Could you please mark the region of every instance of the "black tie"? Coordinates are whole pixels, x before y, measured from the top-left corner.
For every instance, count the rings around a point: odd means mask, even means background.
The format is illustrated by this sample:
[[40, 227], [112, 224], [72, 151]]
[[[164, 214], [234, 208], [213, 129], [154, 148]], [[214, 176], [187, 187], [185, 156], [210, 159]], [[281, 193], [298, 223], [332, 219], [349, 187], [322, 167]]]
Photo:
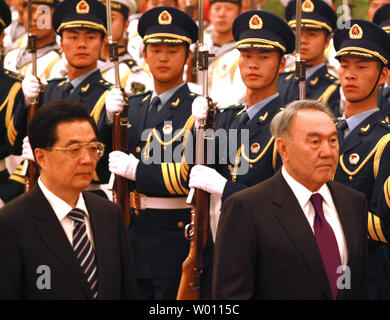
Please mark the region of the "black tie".
[[244, 110], [241, 114], [239, 118], [240, 125], [241, 124], [247, 124], [249, 120], [249, 118], [248, 114], [246, 110]]
[[66, 82], [63, 86], [63, 93], [62, 91], [61, 99], [67, 99], [69, 97], [70, 93], [70, 92], [73, 88], [73, 84], [72, 86], [71, 82]]
[[152, 99], [149, 111], [149, 117], [152, 118], [158, 111], [158, 106], [161, 102], [160, 98], [157, 96], [156, 96]]
[[340, 121], [336, 124], [336, 127], [338, 131], [339, 146], [343, 141], [344, 139], [344, 130], [348, 127], [347, 123], [348, 122], [344, 119]]
[[155, 96], [152, 100], [150, 106], [149, 111], [148, 109], [147, 122], [148, 124], [152, 121], [155, 115], [157, 114], [158, 110], [158, 106], [161, 102], [160, 98], [157, 96]]

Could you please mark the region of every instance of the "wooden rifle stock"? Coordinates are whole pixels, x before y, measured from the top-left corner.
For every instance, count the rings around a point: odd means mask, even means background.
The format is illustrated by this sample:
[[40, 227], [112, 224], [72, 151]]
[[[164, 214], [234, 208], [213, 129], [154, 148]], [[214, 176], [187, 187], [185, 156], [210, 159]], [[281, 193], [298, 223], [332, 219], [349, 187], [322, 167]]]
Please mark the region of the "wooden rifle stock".
[[[190, 242], [190, 249], [187, 257], [182, 266], [182, 275], [177, 297], [177, 300], [199, 300], [200, 286], [200, 279], [203, 269], [203, 253], [207, 243], [209, 234], [209, 216], [210, 194], [200, 189], [191, 189], [188, 198], [193, 204], [191, 211], [191, 223], [185, 227], [185, 236]], [[196, 155], [195, 164], [200, 164], [207, 165], [207, 158], [209, 154], [207, 151], [207, 140], [212, 137], [208, 137], [213, 131], [214, 126], [215, 106], [208, 97], [209, 105], [205, 124], [200, 126], [197, 133], [196, 142]]]
[[[25, 180], [25, 192], [27, 192], [31, 190], [35, 183], [37, 178], [35, 163], [34, 161], [29, 161], [28, 159], [27, 170], [27, 176]], [[28, 111], [27, 124], [28, 124], [33, 117], [38, 107], [38, 103], [33, 102], [35, 103], [30, 104]]]
[[[125, 98], [125, 104], [121, 113], [117, 113], [114, 115], [113, 136], [113, 151], [118, 150], [127, 153], [128, 145], [128, 110], [129, 106], [127, 94], [125, 92], [123, 88], [121, 89]], [[121, 206], [124, 216], [125, 224], [127, 228], [130, 226], [130, 209], [129, 186], [129, 181], [125, 178], [115, 174], [115, 179], [112, 191], [113, 197], [113, 202]]]

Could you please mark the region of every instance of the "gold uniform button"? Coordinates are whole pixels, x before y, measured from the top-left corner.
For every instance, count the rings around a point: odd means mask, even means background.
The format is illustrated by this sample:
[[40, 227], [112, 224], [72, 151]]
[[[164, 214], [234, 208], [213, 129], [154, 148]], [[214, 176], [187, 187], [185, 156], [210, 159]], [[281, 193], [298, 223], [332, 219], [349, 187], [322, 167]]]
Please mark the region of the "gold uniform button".
[[184, 226], [184, 222], [182, 221], [181, 221], [177, 222], [178, 229], [179, 228], [183, 228]]
[[141, 152], [141, 147], [139, 146], [138, 145], [135, 149], [135, 150], [137, 153]]

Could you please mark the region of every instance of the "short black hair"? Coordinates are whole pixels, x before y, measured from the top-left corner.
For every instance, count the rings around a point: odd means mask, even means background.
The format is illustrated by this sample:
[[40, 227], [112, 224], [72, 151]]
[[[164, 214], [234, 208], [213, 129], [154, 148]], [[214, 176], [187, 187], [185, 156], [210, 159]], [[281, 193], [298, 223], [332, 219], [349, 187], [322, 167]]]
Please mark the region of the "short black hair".
[[88, 121], [91, 125], [96, 135], [97, 132], [97, 128], [94, 121], [90, 115], [87, 107], [83, 103], [70, 100], [55, 100], [40, 106], [28, 125], [27, 132], [32, 150], [39, 148], [45, 149], [54, 145], [58, 139], [56, 132], [57, 128], [60, 123], [77, 121], [82, 120]]

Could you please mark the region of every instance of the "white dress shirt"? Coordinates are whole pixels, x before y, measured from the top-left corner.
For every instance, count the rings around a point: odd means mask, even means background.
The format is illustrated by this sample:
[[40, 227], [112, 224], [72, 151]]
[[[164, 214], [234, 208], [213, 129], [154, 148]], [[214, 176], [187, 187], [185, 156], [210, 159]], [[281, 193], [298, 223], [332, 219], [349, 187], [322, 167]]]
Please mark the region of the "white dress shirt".
[[[67, 216], [73, 208], [60, 198], [51, 192], [44, 184], [40, 177], [38, 180], [38, 184], [42, 191], [44, 195], [48, 201], [56, 215], [72, 247], [73, 247], [73, 235], [74, 221]], [[86, 225], [87, 233], [89, 239], [94, 247], [94, 244], [89, 216], [82, 193], [80, 193], [76, 206], [76, 208], [83, 210], [86, 213], [84, 217]]]
[[312, 229], [314, 234], [314, 225], [315, 211], [310, 199], [311, 195], [318, 192], [323, 198], [323, 210], [325, 218], [333, 230], [339, 249], [342, 265], [347, 265], [348, 255], [346, 243], [343, 231], [336, 208], [333, 201], [332, 196], [327, 185], [325, 184], [316, 192], [313, 193], [301, 184], [291, 177], [283, 166], [281, 172], [284, 178], [296, 197], [300, 206]]

